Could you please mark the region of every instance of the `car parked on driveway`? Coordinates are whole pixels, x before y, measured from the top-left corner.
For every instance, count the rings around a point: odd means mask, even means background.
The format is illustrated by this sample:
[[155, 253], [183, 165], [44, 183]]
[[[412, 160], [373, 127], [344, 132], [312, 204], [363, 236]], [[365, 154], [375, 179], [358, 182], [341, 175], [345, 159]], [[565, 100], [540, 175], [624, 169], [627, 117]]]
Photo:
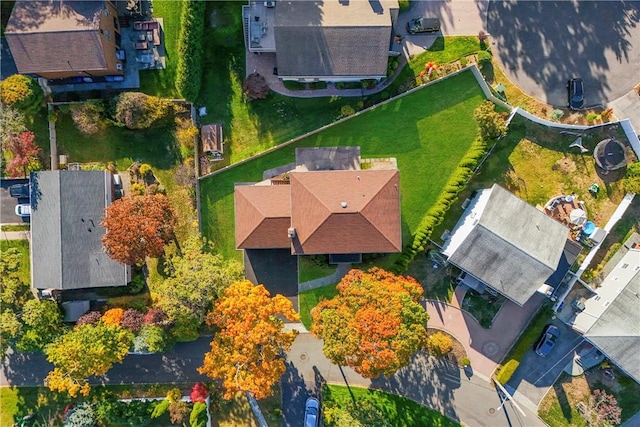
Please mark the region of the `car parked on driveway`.
[[409, 34], [436, 32], [440, 31], [440, 21], [436, 18], [432, 18], [423, 17], [419, 18], [408, 20], [406, 27]]
[[11, 197], [18, 198], [28, 198], [29, 196], [29, 186], [28, 182], [23, 184], [16, 184], [9, 187], [9, 193]]
[[31, 206], [28, 204], [18, 204], [15, 208], [15, 213], [16, 215], [24, 218], [26, 217], [30, 217], [31, 211]]
[[318, 427], [320, 419], [320, 403], [318, 399], [314, 397], [309, 397], [306, 402], [305, 408], [304, 419], [304, 427]]
[[556, 341], [559, 337], [560, 333], [559, 328], [553, 325], [549, 324], [544, 329], [542, 333], [540, 338], [537, 343], [535, 349], [536, 354], [543, 357], [547, 356], [551, 351], [555, 345]]
[[582, 79], [578, 78], [573, 78], [568, 81], [567, 85], [569, 106], [571, 110], [577, 110], [583, 108], [584, 104], [584, 85]]

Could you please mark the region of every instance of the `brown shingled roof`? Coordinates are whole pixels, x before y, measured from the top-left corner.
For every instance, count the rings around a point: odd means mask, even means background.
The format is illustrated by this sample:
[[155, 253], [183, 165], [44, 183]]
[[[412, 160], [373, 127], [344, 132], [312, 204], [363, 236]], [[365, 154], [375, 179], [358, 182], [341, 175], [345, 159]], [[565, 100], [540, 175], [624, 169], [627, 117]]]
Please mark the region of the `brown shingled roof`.
[[104, 1], [34, 1], [18, 0], [15, 5], [5, 31], [5, 35], [17, 67], [20, 73], [35, 73], [77, 70], [101, 70], [107, 67], [99, 26], [101, 13], [105, 5]]
[[237, 249], [284, 248], [290, 247], [290, 240], [287, 233], [290, 223], [291, 204], [290, 199], [290, 189], [289, 185], [269, 186], [237, 185], [235, 189], [235, 237]]
[[292, 246], [292, 253], [298, 254], [401, 252], [401, 235], [399, 181], [399, 172], [395, 170], [357, 170], [348, 171], [291, 172], [290, 176], [292, 208], [291, 213], [291, 226], [296, 229], [296, 236]]

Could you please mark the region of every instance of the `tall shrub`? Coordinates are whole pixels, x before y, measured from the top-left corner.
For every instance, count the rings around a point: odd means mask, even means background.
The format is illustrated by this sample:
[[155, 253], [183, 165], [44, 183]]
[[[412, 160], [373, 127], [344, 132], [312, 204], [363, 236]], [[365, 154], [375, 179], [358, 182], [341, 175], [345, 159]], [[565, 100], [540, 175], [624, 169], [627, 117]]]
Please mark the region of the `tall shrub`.
[[182, 21], [178, 44], [178, 55], [177, 68], [176, 87], [181, 96], [190, 101], [195, 101], [200, 91], [202, 75], [202, 54], [203, 38], [205, 18], [205, 3], [201, 0], [183, 2]]
[[0, 99], [3, 104], [14, 107], [29, 114], [35, 113], [42, 105], [44, 94], [41, 88], [35, 79], [21, 74], [13, 74], [0, 83]]

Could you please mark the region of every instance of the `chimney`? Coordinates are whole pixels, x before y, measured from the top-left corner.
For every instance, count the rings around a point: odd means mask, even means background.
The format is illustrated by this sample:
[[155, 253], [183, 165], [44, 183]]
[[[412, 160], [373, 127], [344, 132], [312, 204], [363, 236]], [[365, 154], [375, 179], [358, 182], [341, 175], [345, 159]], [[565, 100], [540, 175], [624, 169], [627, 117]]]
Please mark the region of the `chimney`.
[[288, 227], [288, 236], [291, 240], [292, 239], [296, 237], [296, 229], [294, 227], [290, 227], [289, 229]]

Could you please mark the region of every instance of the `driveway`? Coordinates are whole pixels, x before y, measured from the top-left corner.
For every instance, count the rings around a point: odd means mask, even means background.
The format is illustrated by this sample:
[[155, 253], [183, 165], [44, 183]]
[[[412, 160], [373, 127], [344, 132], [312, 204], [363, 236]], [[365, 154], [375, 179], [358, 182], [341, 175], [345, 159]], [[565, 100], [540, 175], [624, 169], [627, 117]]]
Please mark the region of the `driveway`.
[[552, 105], [563, 107], [567, 104], [566, 80], [572, 77], [581, 77], [585, 84], [585, 106], [604, 105], [625, 95], [638, 83], [640, 62], [640, 2], [600, 1], [491, 1], [488, 8], [487, 26], [494, 49], [494, 56], [508, 77], [530, 95]]
[[244, 263], [245, 277], [253, 283], [264, 285], [272, 296], [279, 294], [288, 298], [292, 303], [296, 311], [298, 311], [298, 276], [297, 257], [291, 255], [291, 249], [252, 249], [244, 251]]
[[[548, 356], [544, 357], [538, 356], [532, 347], [522, 359], [518, 368], [508, 382], [506, 389], [511, 393], [515, 392], [515, 398], [519, 401], [530, 402], [536, 408], [549, 388], [551, 387], [567, 365], [572, 361], [577, 349], [584, 339], [557, 318], [552, 323], [560, 329], [560, 336], [554, 348]], [[522, 399], [523, 395], [527, 400]]]
[[[15, 207], [18, 203], [18, 199], [10, 197], [9, 192], [9, 187], [15, 184], [29, 183], [28, 179], [2, 179], [0, 182], [0, 222], [3, 224], [12, 224], [27, 223], [29, 222], [27, 218], [22, 218], [16, 215], [15, 214]], [[20, 199], [20, 203], [28, 203], [28, 199]]]
[[311, 395], [319, 397], [322, 402], [321, 389], [324, 383], [377, 389], [403, 396], [446, 414], [449, 418], [470, 426], [514, 427], [519, 426], [544, 426], [535, 413], [523, 407], [524, 416], [513, 407], [511, 403], [506, 403], [502, 409], [498, 411], [501, 401], [495, 389], [487, 382], [475, 375], [467, 376], [464, 371], [443, 361], [428, 357], [424, 352], [419, 353], [412, 359], [412, 363], [388, 378], [382, 377], [372, 380], [362, 378], [351, 369], [338, 367], [327, 360], [322, 353], [322, 342], [305, 333], [300, 333], [287, 355], [287, 370], [281, 381], [283, 406], [284, 426], [299, 426], [303, 417], [305, 400]]

